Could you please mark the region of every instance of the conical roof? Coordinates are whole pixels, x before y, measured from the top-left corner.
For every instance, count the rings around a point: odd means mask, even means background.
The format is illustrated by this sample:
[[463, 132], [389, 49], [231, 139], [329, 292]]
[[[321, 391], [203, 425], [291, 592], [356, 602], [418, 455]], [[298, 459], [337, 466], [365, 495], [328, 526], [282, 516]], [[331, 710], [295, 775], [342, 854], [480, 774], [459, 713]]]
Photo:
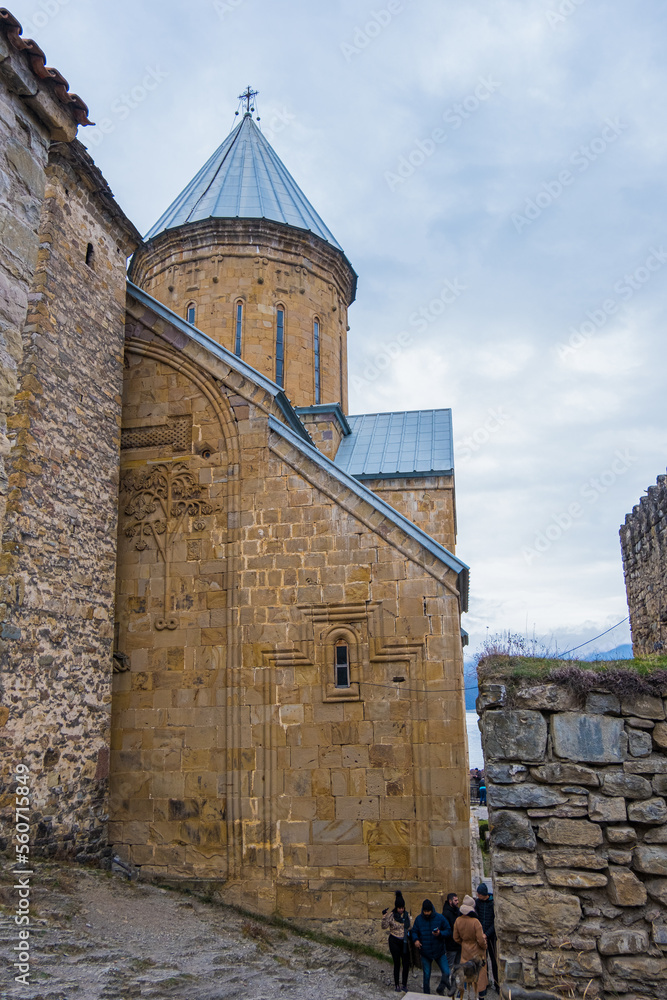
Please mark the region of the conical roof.
[[262, 218], [311, 232], [338, 249], [342, 249], [254, 122], [251, 114], [247, 114], [146, 235], [146, 240], [152, 239], [163, 231], [190, 223], [213, 218]]

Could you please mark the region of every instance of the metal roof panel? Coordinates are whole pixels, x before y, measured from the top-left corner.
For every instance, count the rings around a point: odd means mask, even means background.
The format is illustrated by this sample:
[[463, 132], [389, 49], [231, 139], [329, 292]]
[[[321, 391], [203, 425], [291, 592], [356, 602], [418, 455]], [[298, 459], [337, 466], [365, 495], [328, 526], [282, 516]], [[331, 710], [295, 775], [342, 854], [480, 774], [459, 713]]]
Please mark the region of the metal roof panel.
[[146, 235], [148, 241], [164, 231], [189, 223], [214, 218], [262, 218], [310, 231], [337, 249], [342, 249], [254, 122], [250, 113], [246, 115]]
[[451, 409], [381, 413], [349, 416], [348, 420], [352, 433], [341, 441], [335, 460], [337, 466], [352, 476], [382, 477], [437, 474], [449, 474], [453, 472], [453, 447]]

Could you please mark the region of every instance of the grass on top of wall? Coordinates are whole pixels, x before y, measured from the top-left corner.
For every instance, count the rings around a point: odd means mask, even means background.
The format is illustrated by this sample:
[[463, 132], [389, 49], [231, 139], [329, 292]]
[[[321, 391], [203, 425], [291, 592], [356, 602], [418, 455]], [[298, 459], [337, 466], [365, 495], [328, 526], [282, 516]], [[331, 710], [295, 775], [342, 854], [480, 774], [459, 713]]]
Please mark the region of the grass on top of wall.
[[561, 683], [581, 694], [585, 694], [592, 690], [604, 689], [623, 697], [644, 694], [661, 696], [667, 693], [667, 656], [658, 656], [642, 659], [601, 661], [565, 660], [551, 656], [534, 656], [502, 651], [489, 650], [479, 660], [477, 669], [479, 682], [500, 681], [510, 682], [513, 687], [524, 681]]

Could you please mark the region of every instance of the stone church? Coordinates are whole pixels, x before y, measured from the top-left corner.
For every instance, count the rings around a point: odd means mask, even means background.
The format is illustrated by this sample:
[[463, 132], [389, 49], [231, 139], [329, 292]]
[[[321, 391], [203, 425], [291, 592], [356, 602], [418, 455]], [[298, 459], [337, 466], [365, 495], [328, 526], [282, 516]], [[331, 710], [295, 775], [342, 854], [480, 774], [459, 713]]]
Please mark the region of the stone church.
[[469, 809], [460, 615], [467, 607], [468, 569], [454, 553], [456, 527], [450, 410], [350, 415], [347, 397], [348, 312], [358, 279], [346, 255], [252, 118], [250, 90], [238, 125], [142, 240], [76, 135], [89, 111], [7, 10], [0, 10], [0, 334], [3, 482], [1, 753], [3, 813], [10, 820], [16, 763], [30, 766], [32, 851], [93, 862], [116, 854], [151, 877], [203, 886], [230, 902], [356, 934], [368, 932], [400, 886], [414, 911], [424, 896], [470, 889]]

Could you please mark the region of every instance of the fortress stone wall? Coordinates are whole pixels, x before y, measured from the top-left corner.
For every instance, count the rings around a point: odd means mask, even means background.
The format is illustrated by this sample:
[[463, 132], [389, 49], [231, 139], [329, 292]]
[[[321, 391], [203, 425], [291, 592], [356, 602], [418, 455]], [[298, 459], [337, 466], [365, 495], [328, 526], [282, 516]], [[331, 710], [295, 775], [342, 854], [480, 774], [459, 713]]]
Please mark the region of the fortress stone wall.
[[626, 517], [625, 522], [620, 529], [620, 535], [634, 655], [638, 657], [659, 653], [664, 656], [667, 651], [667, 475], [660, 475], [655, 486], [649, 487], [647, 493]]
[[478, 701], [486, 766], [493, 875], [500, 962], [504, 977], [501, 996], [515, 1000], [559, 1000], [563, 997], [597, 1000], [667, 997], [667, 754], [666, 689], [661, 696], [641, 694], [620, 698], [604, 686], [604, 679], [586, 695], [577, 696], [568, 683], [534, 683], [508, 678], [481, 681]]

